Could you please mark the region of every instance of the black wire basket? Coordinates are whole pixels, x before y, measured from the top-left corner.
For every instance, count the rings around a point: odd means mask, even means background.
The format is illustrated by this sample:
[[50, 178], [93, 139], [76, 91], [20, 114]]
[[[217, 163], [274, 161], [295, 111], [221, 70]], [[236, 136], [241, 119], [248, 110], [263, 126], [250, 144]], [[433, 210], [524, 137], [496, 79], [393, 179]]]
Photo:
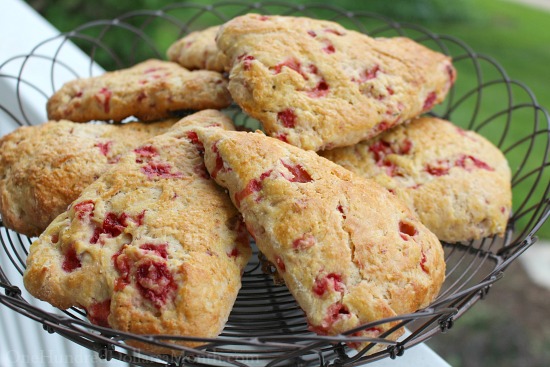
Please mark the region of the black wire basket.
[[[35, 103], [45, 105], [47, 98], [68, 79], [95, 75], [94, 61], [109, 69], [125, 68], [148, 58], [165, 59], [166, 48], [175, 40], [194, 30], [221, 23], [248, 12], [301, 16], [328, 19], [372, 36], [405, 36], [452, 57], [459, 77], [444, 103], [430, 113], [484, 135], [502, 150], [509, 160], [513, 175], [512, 181], [514, 204], [504, 238], [492, 237], [466, 243], [443, 243], [447, 268], [446, 280], [438, 297], [430, 306], [417, 312], [363, 325], [364, 330], [395, 319], [409, 331], [400, 340], [392, 341], [383, 334], [361, 352], [348, 348], [347, 343], [365, 340], [349, 335], [329, 337], [315, 335], [308, 331], [305, 316], [284, 285], [276, 285], [257, 251], [244, 273], [241, 290], [223, 333], [216, 339], [198, 339], [207, 343], [199, 348], [184, 347], [172, 341], [197, 341], [191, 337], [145, 336], [125, 333], [89, 324], [82, 310], [72, 309], [61, 312], [52, 312], [28, 302], [30, 297], [7, 276], [10, 272], [20, 278], [24, 271], [26, 257], [32, 240], [8, 229], [0, 222], [0, 241], [9, 263], [0, 267], [0, 303], [42, 324], [47, 331], [59, 334], [98, 353], [100, 358], [121, 360], [137, 366], [354, 366], [388, 357], [395, 358], [411, 347], [449, 329], [457, 319], [487, 294], [492, 285], [501, 278], [508, 265], [537, 240], [535, 234], [549, 216], [549, 185], [548, 158], [550, 138], [548, 113], [538, 105], [532, 92], [521, 83], [510, 79], [500, 65], [490, 58], [476, 53], [467, 45], [454, 37], [436, 34], [416, 25], [395, 22], [375, 14], [349, 11], [326, 5], [301, 6], [278, 2], [250, 3], [233, 1], [207, 5], [179, 3], [154, 11], [135, 11], [110, 20], [92, 22], [38, 44], [29, 54], [16, 56], [0, 64], [0, 78], [16, 83], [16, 104], [0, 104], [0, 110], [19, 126], [43, 123], [33, 119], [21, 99], [23, 92], [30, 90], [35, 94]], [[78, 73], [63, 55], [70, 42], [75, 43], [89, 55], [88, 73]], [[47, 88], [40, 87], [26, 74], [29, 63], [42, 62], [50, 81]], [[180, 356], [151, 355], [124, 342], [136, 341], [175, 350]], [[235, 105], [224, 111], [239, 125], [257, 129], [260, 124], [247, 116]], [[6, 73], [6, 68], [16, 62], [22, 64], [17, 73]], [[113, 35], [124, 36], [124, 44], [112, 42]], [[52, 44], [56, 45], [53, 52], [44, 50]], [[161, 31], [163, 38], [155, 37]]]

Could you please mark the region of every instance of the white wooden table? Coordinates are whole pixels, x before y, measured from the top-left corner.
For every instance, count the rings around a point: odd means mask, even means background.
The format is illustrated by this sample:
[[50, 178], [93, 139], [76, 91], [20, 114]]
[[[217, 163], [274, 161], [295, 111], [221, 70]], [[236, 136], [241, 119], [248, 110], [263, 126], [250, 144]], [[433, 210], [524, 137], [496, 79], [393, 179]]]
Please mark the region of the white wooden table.
[[[128, 366], [125, 362], [100, 360], [97, 354], [67, 340], [56, 334], [48, 334], [40, 324], [24, 317], [6, 307], [0, 305], [0, 367], [23, 366], [43, 367], [83, 366]], [[21, 0], [0, 0], [0, 64], [14, 57], [27, 54], [40, 42], [59, 33], [55, 28]], [[394, 360], [387, 359], [369, 364], [374, 367], [400, 367], [411, 366], [434, 367], [449, 367], [445, 361], [423, 343], [405, 351], [404, 355]], [[25, 118], [35, 124], [44, 122], [46, 118], [43, 96], [34, 95], [32, 90], [22, 90], [21, 93], [24, 104]], [[23, 119], [19, 110], [15, 96], [16, 81], [0, 77], [0, 105], [7, 107], [12, 106], [9, 112], [14, 114], [17, 119]], [[89, 58], [75, 46], [63, 46], [66, 59], [70, 58], [72, 68], [82, 68], [82, 74], [89, 73]], [[33, 84], [50, 86], [49, 72], [39, 65], [30, 64], [26, 68], [25, 76], [32, 78]], [[0, 248], [0, 264], [12, 283], [24, 290], [20, 275], [13, 268], [10, 261]], [[9, 115], [0, 110], [0, 137], [19, 127]], [[0, 75], [17, 75], [24, 58], [7, 63], [0, 71]], [[49, 305], [33, 300], [34, 304], [55, 312]], [[101, 68], [95, 64], [93, 74], [101, 74]], [[24, 292], [24, 297], [29, 300], [33, 298]], [[57, 46], [52, 42], [51, 47]]]

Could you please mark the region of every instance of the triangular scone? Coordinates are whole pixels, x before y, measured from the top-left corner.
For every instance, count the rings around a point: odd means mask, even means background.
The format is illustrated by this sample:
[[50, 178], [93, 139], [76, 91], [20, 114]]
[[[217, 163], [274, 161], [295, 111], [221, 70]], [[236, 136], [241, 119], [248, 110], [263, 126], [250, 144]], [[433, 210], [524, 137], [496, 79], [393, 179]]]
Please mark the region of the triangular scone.
[[410, 124], [398, 126], [373, 139], [348, 147], [340, 148], [320, 153], [325, 157], [364, 177], [373, 179], [407, 203], [410, 208], [417, 213], [422, 222], [443, 241], [456, 242], [477, 239], [492, 235], [503, 235], [511, 209], [511, 173], [506, 159], [499, 149], [486, 139], [472, 131], [465, 131], [447, 121], [427, 117], [414, 120]]
[[169, 60], [177, 63], [190, 70], [202, 69], [220, 72], [224, 72], [226, 67], [226, 60], [224, 55], [217, 49], [215, 38], [220, 27], [219, 25], [190, 33], [172, 44], [167, 51], [167, 55]]
[[232, 100], [227, 89], [227, 81], [220, 73], [204, 70], [189, 71], [176, 63], [154, 59], [150, 59], [128, 68], [109, 72], [95, 77], [77, 79], [66, 83], [52, 95], [47, 104], [48, 117], [55, 120], [66, 119], [77, 122], [86, 122], [92, 120], [111, 120], [120, 121], [132, 115], [142, 121], [149, 121], [169, 117], [179, 110], [202, 110], [211, 108], [220, 109], [229, 106]]
[[48, 122], [40, 125], [21, 127], [0, 139], [0, 211], [4, 225], [18, 232], [30, 236], [39, 236], [54, 218], [65, 210], [70, 203], [78, 197], [81, 191], [117, 162], [122, 154], [154, 136], [164, 133], [176, 123], [176, 119], [151, 123], [133, 122], [122, 124], [82, 124], [65, 120]]
[[385, 130], [429, 110], [444, 99], [456, 76], [450, 58], [406, 38], [371, 38], [364, 34], [346, 29], [334, 22], [300, 17], [276, 16], [262, 16], [255, 13], [233, 19], [222, 26], [218, 34], [217, 46], [226, 56], [231, 69], [228, 88], [233, 98], [246, 112], [260, 121], [268, 135], [308, 150], [320, 150], [350, 145], [372, 137]]
[[[436, 296], [444, 279], [445, 264], [441, 245], [435, 236], [394, 196], [374, 182], [360, 177], [310, 151], [305, 151], [259, 133], [234, 132], [210, 129], [198, 129], [197, 134], [205, 149], [205, 163], [212, 177], [221, 185], [227, 188], [235, 205], [239, 208], [249, 231], [256, 240], [258, 247], [277, 268], [294, 297], [305, 312], [311, 329], [317, 333], [334, 335], [375, 320], [412, 312], [429, 304]], [[378, 336], [392, 325], [386, 324], [374, 329], [365, 330], [354, 335]]]
[[[225, 193], [207, 174], [202, 157], [203, 148], [192, 129], [200, 125], [212, 130], [223, 130], [219, 127], [232, 128], [232, 123], [218, 111], [201, 111], [182, 120], [168, 133], [155, 137], [121, 158], [117, 164], [81, 193], [65, 213], [59, 215], [31, 247], [24, 279], [25, 286], [32, 295], [62, 309], [72, 306], [84, 308], [92, 323], [138, 334], [164, 334], [200, 337], [216, 337], [224, 327], [241, 285], [241, 274], [251, 253], [247, 232], [241, 217]], [[140, 345], [150, 351], [167, 352], [149, 345]]]

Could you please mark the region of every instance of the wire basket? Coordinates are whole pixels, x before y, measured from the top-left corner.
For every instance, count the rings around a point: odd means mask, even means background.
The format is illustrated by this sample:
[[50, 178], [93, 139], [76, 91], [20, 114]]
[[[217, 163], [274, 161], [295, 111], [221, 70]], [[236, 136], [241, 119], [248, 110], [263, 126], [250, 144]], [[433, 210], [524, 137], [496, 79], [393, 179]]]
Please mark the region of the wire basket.
[[[199, 339], [207, 342], [203, 347], [187, 348], [170, 342], [198, 340], [190, 337], [144, 336], [125, 333], [89, 324], [82, 310], [73, 309], [55, 313], [29, 303], [29, 297], [5, 274], [23, 274], [31, 239], [9, 230], [0, 221], [0, 241], [12, 269], [0, 268], [0, 286], [5, 291], [0, 296], [0, 303], [40, 323], [50, 332], [59, 334], [98, 353], [100, 358], [121, 360], [138, 366], [310, 366], [354, 366], [388, 357], [394, 358], [403, 354], [406, 349], [450, 328], [455, 320], [486, 295], [493, 283], [500, 279], [508, 265], [537, 240], [535, 234], [549, 216], [549, 185], [548, 158], [550, 138], [548, 113], [538, 105], [531, 91], [521, 83], [511, 80], [499, 64], [490, 58], [476, 53], [467, 45], [453, 37], [435, 34], [419, 26], [395, 22], [375, 14], [349, 11], [326, 5], [303, 6], [277, 2], [252, 3], [223, 2], [213, 5], [178, 3], [156, 11], [135, 11], [110, 20], [92, 22], [38, 44], [29, 54], [15, 57], [0, 64], [0, 79], [16, 81], [16, 104], [0, 105], [0, 109], [18, 125], [29, 125], [44, 122], [33, 120], [20, 97], [26, 91], [34, 92], [36, 104], [46, 104], [47, 98], [65, 82], [71, 79], [97, 75], [94, 61], [110, 69], [127, 67], [149, 58], [164, 58], [167, 47], [178, 38], [194, 30], [225, 22], [235, 16], [251, 12], [314, 17], [332, 20], [372, 36], [405, 36], [452, 57], [459, 76], [447, 99], [431, 113], [484, 135], [502, 150], [509, 160], [513, 175], [512, 181], [514, 200], [513, 209], [504, 238], [493, 237], [461, 244], [443, 243], [447, 268], [446, 280], [437, 299], [428, 307], [415, 313], [364, 325], [363, 330], [395, 319], [409, 331], [396, 343], [382, 335], [366, 348], [358, 352], [347, 347], [347, 343], [365, 340], [348, 334], [332, 337], [318, 336], [308, 331], [305, 316], [284, 285], [275, 284], [271, 276], [262, 270], [263, 263], [257, 251], [244, 273], [241, 290], [223, 333], [216, 339]], [[89, 55], [89, 66], [86, 73], [78, 73], [63, 55], [69, 42], [75, 43]], [[148, 354], [125, 343], [128, 339], [181, 351], [180, 357]], [[33, 62], [42, 62], [49, 79], [47, 88], [39, 87], [27, 74], [28, 65]], [[258, 122], [248, 117], [235, 105], [224, 111], [238, 124], [258, 129]], [[15, 61], [22, 63], [16, 74], [3, 72]], [[123, 35], [126, 41], [123, 46], [112, 42], [114, 35]], [[384, 348], [372, 349], [375, 344]], [[161, 33], [163, 38], [153, 37]]]

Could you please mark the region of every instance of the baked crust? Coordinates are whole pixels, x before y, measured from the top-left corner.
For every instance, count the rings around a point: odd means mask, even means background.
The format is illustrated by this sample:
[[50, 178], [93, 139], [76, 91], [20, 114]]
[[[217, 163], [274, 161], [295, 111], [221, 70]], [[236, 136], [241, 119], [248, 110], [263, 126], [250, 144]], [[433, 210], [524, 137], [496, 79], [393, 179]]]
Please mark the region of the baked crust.
[[204, 69], [219, 72], [224, 72], [226, 68], [227, 63], [224, 55], [218, 50], [215, 39], [220, 25], [207, 28], [203, 30], [192, 32], [172, 44], [167, 51], [167, 56], [169, 60], [177, 63], [190, 70]]
[[428, 111], [443, 100], [456, 77], [450, 58], [406, 38], [372, 38], [364, 34], [346, 29], [334, 22], [296, 17], [249, 14], [232, 19], [222, 26], [217, 37], [217, 46], [225, 55], [231, 68], [228, 88], [234, 100], [247, 113], [261, 122], [267, 134], [304, 149], [315, 151], [350, 145], [372, 137], [389, 128]]
[[472, 131], [465, 131], [450, 122], [436, 118], [427, 117], [414, 120], [409, 124], [396, 127], [375, 138], [353, 146], [340, 148], [319, 153], [323, 156], [364, 177], [373, 179], [405, 202], [419, 217], [423, 223], [443, 241], [450, 242], [457, 242], [504, 234], [512, 205], [511, 172], [505, 157], [499, 149], [482, 136]]
[[[82, 192], [66, 211], [57, 217], [31, 246], [24, 278], [25, 287], [32, 295], [62, 309], [74, 306], [86, 309], [91, 323], [137, 334], [162, 334], [199, 337], [216, 337], [224, 327], [241, 285], [241, 274], [251, 254], [247, 232], [240, 215], [222, 189], [207, 175], [202, 158], [202, 147], [190, 128], [199, 125], [212, 129], [233, 128], [230, 120], [217, 111], [203, 111], [185, 118], [165, 134], [156, 136], [122, 157], [118, 163]], [[139, 343], [132, 343], [150, 352], [167, 353], [171, 351]], [[198, 346], [201, 342], [184, 342], [188, 346]]]
[[[437, 239], [415, 216], [409, 209], [394, 196], [374, 182], [360, 177], [310, 151], [305, 151], [259, 133], [253, 133], [197, 129], [197, 133], [205, 148], [205, 163], [212, 177], [222, 186], [227, 188], [233, 202], [242, 214], [247, 227], [262, 252], [273, 263], [307, 317], [311, 330], [321, 334], [336, 335], [369, 322], [412, 312], [429, 305], [437, 295], [444, 279], [445, 267], [442, 247]], [[376, 337], [390, 329], [396, 323], [387, 323], [378, 327], [360, 331], [352, 335]], [[400, 329], [388, 337], [395, 339], [402, 333]]]
[[174, 112], [181, 110], [221, 109], [230, 105], [231, 98], [227, 89], [227, 80], [219, 73], [204, 70], [190, 71], [175, 63], [151, 59], [129, 68], [105, 73], [100, 76], [73, 80], [63, 85], [48, 101], [47, 106], [48, 118], [53, 120], [66, 119], [77, 122], [86, 122], [92, 120], [111, 120], [120, 121], [130, 116], [146, 121], [156, 120], [173, 116]]
[[80, 124], [64, 120], [48, 122], [40, 125], [21, 127], [0, 139], [0, 211], [4, 225], [18, 232], [30, 236], [38, 236], [56, 216], [63, 212], [72, 201], [76, 199], [82, 190], [96, 179], [119, 159], [121, 155], [151, 137], [166, 132], [177, 120], [173, 119], [162, 122], [150, 123], [133, 122], [121, 125], [103, 124]]

